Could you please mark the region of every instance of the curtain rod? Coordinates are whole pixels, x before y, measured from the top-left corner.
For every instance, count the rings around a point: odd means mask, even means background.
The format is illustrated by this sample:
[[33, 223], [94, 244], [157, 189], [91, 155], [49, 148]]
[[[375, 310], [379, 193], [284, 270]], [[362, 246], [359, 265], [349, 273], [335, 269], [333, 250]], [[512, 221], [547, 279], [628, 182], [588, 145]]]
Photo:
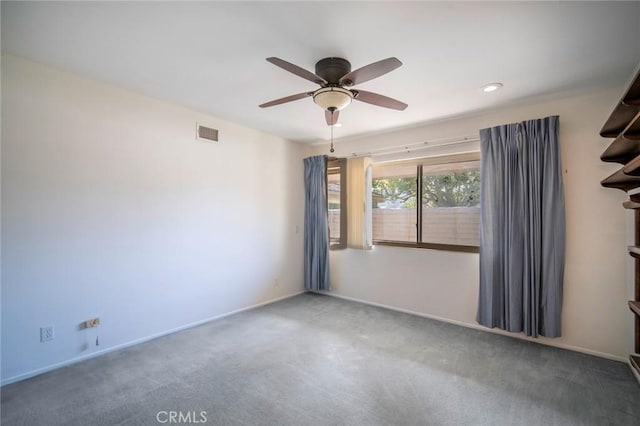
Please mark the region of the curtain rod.
[[387, 155], [399, 153], [407, 153], [440, 147], [466, 143], [477, 142], [480, 140], [478, 136], [464, 136], [466, 137], [461, 137], [441, 139], [434, 139], [416, 143], [376, 149], [360, 152], [354, 152], [347, 157], [353, 158], [356, 157]]

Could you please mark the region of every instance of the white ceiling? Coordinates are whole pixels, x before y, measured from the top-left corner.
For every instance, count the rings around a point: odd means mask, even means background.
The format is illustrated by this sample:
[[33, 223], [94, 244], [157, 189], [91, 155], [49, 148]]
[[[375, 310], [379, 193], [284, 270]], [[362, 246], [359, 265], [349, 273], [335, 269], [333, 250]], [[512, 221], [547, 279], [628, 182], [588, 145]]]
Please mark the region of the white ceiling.
[[[318, 87], [265, 61], [265, 57], [276, 56], [314, 72], [315, 61], [330, 56], [347, 58], [354, 69], [394, 55], [405, 64], [397, 70], [356, 87], [380, 93], [410, 104], [405, 111], [390, 110], [355, 101], [340, 116], [343, 127], [335, 129], [336, 138], [418, 124], [526, 100], [626, 82], [640, 60], [640, 2], [515, 2], [511, 3], [459, 2], [165, 2], [2, 2], [2, 51], [21, 56], [192, 108], [293, 140], [309, 142], [328, 139], [329, 132], [321, 109], [309, 98], [266, 109], [257, 108], [261, 103], [292, 94], [313, 90]], [[504, 89], [490, 94], [481, 92], [482, 85], [495, 81], [504, 83]]]

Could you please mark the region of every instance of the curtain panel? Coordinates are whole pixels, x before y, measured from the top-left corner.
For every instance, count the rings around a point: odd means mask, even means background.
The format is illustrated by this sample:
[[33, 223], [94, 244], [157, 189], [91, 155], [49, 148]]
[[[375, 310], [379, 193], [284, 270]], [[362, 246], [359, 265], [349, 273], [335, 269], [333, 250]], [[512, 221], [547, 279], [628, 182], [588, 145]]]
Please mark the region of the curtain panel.
[[560, 147], [558, 141], [559, 119], [557, 115], [545, 118], [480, 130], [481, 152], [481, 232], [480, 255], [480, 285], [477, 320], [480, 324], [491, 328], [496, 327], [513, 332], [523, 332], [528, 336], [560, 337], [561, 333], [561, 316], [563, 289], [565, 246], [565, 212]]
[[370, 157], [357, 157], [347, 159], [347, 224], [347, 245], [349, 248], [366, 250], [372, 249], [372, 241], [371, 178], [371, 166], [372, 162]]
[[304, 233], [304, 283], [305, 289], [315, 291], [330, 291], [329, 268], [329, 244], [327, 200], [327, 155], [304, 158], [305, 182], [305, 210]]

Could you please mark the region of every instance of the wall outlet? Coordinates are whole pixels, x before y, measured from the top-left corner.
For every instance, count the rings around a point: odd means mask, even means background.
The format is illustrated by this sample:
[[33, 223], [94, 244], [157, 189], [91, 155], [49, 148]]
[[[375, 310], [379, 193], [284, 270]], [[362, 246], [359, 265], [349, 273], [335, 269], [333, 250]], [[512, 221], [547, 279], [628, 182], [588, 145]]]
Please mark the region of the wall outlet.
[[40, 341], [43, 342], [49, 341], [55, 339], [54, 326], [52, 325], [48, 326], [45, 326], [40, 328]]
[[84, 328], [90, 328], [98, 326], [100, 324], [100, 320], [99, 317], [95, 317], [97, 318], [90, 319], [85, 321], [84, 324]]

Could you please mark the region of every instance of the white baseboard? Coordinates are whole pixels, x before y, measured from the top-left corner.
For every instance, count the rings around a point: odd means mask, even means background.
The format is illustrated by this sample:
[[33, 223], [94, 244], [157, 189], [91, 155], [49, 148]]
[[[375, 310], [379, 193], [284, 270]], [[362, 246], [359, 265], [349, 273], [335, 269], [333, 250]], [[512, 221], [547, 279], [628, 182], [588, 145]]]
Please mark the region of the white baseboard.
[[148, 336], [128, 342], [113, 346], [90, 354], [84, 355], [40, 368], [5, 379], [0, 382], [0, 386], [3, 386], [20, 381], [48, 372], [83, 361], [136, 345], [165, 336], [205, 324], [206, 323], [242, 312], [290, 298], [307, 292], [304, 290], [292, 294], [272, 299], [232, 311], [214, 316], [165, 331]]
[[510, 332], [499, 329], [493, 329], [487, 328], [478, 324], [473, 324], [423, 313], [400, 308], [356, 298], [346, 296], [329, 292], [325, 292], [313, 291], [315, 293], [369, 305], [418, 316], [469, 328], [510, 337], [535, 343], [559, 348], [587, 354], [624, 363], [629, 363], [628, 359], [612, 354], [592, 350], [585, 348], [559, 343], [547, 341], [543, 341], [520, 334]]
[[[129, 347], [204, 324], [212, 321], [283, 300], [308, 292], [306, 289], [292, 294], [272, 299], [232, 311], [211, 317], [159, 333], [111, 347], [100, 351], [56, 363], [2, 380], [0, 386], [7, 385], [86, 360]], [[435, 320], [477, 330], [506, 336], [549, 346], [556, 347], [625, 363], [629, 363], [629, 359], [614, 355], [575, 346], [539, 340], [497, 329], [490, 329], [476, 324], [472, 324], [446, 318], [369, 301], [328, 292], [310, 291], [310, 292], [382, 308]], [[640, 377], [629, 364], [636, 378], [640, 383]]]

